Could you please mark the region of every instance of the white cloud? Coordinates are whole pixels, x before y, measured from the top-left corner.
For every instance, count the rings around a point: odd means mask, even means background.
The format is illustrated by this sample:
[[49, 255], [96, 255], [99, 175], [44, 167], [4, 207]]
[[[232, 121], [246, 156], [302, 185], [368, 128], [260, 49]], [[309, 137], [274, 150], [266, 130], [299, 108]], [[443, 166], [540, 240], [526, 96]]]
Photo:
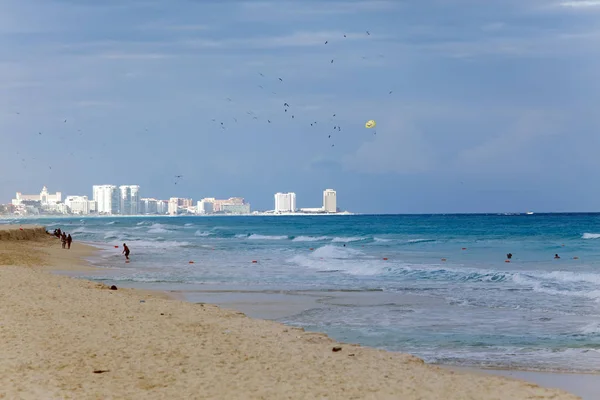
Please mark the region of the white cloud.
[[564, 7], [573, 8], [581, 8], [600, 7], [600, 0], [580, 0], [578, 1], [568, 1], [562, 2], [561, 1], [560, 6]]

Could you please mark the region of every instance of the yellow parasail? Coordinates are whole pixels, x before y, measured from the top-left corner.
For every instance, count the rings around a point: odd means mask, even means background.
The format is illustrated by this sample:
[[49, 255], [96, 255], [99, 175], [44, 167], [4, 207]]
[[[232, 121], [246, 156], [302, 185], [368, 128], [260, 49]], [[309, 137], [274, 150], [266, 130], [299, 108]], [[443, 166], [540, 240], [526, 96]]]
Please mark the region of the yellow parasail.
[[369, 129], [372, 128], [374, 128], [376, 126], [376, 122], [374, 120], [370, 120], [366, 122], [365, 127]]

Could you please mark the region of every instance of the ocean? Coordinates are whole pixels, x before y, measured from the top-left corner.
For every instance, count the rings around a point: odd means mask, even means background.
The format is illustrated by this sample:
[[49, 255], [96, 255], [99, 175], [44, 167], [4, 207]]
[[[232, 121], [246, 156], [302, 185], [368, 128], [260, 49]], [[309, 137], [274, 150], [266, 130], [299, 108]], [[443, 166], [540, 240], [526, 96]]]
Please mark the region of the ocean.
[[[202, 301], [207, 293], [220, 293], [230, 296], [252, 293], [268, 298], [275, 295], [286, 311], [286, 298], [291, 300], [287, 312], [273, 318], [284, 323], [326, 333], [338, 340], [413, 354], [429, 362], [450, 365], [553, 371], [600, 372], [600, 214], [491, 215], [405, 215], [201, 217], [105, 217], [36, 219], [25, 222], [44, 224], [49, 231], [59, 227], [72, 235], [75, 241], [91, 242], [103, 248], [99, 256], [91, 261], [102, 269], [84, 277], [115, 285], [183, 291], [189, 301]], [[131, 262], [126, 265], [119, 246], [125, 242], [131, 248]], [[312, 299], [304, 308], [292, 303], [299, 295]], [[505, 262], [508, 252], [514, 254], [510, 263]]]

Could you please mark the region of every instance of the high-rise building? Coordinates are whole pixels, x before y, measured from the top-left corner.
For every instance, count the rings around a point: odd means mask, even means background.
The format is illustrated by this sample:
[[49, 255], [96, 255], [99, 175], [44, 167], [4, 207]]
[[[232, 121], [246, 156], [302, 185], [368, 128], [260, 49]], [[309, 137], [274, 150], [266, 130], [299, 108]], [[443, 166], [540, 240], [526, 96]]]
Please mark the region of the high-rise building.
[[168, 214], [171, 215], [177, 215], [179, 211], [179, 198], [170, 198], [170, 199], [168, 203]]
[[157, 200], [157, 205], [156, 203], [157, 209], [157, 213], [160, 215], [165, 215], [168, 213], [169, 201], [167, 200]]
[[242, 206], [246, 204], [245, 199], [240, 197], [233, 197], [226, 200], [223, 200], [211, 199], [213, 202], [213, 211], [215, 212], [219, 212], [224, 211], [223, 208], [224, 205], [231, 205]]
[[116, 185], [93, 185], [93, 199], [96, 203], [97, 207], [97, 212], [100, 214], [106, 214], [113, 215], [119, 213], [120, 202], [119, 195]]
[[120, 191], [120, 196], [119, 213], [123, 215], [134, 215], [138, 214], [140, 209], [139, 186], [137, 185], [123, 185], [119, 187]]
[[297, 210], [296, 203], [296, 193], [277, 193], [274, 195], [275, 203], [275, 207], [274, 211], [277, 213], [294, 212]]
[[157, 214], [158, 212], [158, 200], [157, 200], [153, 198], [144, 198], [140, 200], [140, 208], [139, 213], [142, 214]]
[[332, 189], [326, 189], [323, 193], [323, 210], [328, 213], [333, 213], [337, 212], [337, 208], [336, 191]]
[[90, 201], [87, 196], [68, 196], [65, 200], [65, 205], [69, 208], [70, 212], [74, 214], [87, 215], [95, 211], [96, 207], [96, 201]]
[[139, 192], [140, 186], [138, 185], [133, 185], [131, 186], [130, 187], [130, 192], [131, 196], [130, 200], [131, 208], [131, 214], [134, 215], [139, 214], [141, 206], [140, 205], [140, 197]]
[[181, 207], [186, 208], [193, 207], [193, 199], [191, 198], [178, 198], [178, 206]]
[[197, 213], [200, 214], [210, 214], [214, 212], [214, 199], [203, 199], [200, 201], [198, 201], [197, 206]]

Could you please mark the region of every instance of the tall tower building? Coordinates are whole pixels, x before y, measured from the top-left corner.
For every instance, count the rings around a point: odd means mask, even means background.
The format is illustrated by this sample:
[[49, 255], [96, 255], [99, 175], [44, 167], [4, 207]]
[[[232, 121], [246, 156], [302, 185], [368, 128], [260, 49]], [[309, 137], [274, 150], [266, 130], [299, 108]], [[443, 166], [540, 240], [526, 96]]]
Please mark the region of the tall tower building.
[[98, 213], [114, 215], [114, 214], [118, 214], [120, 204], [119, 199], [119, 194], [116, 186], [112, 185], [93, 185], [93, 199], [97, 205], [97, 211]]
[[123, 185], [119, 187], [120, 191], [120, 206], [119, 210], [121, 215], [134, 215], [139, 213], [140, 208], [139, 185]]
[[323, 193], [323, 208], [325, 212], [329, 213], [333, 213], [337, 212], [337, 208], [336, 191], [332, 189], [326, 189]]
[[297, 210], [296, 203], [296, 193], [276, 193], [274, 196], [275, 203], [275, 207], [274, 212], [293, 212]]

